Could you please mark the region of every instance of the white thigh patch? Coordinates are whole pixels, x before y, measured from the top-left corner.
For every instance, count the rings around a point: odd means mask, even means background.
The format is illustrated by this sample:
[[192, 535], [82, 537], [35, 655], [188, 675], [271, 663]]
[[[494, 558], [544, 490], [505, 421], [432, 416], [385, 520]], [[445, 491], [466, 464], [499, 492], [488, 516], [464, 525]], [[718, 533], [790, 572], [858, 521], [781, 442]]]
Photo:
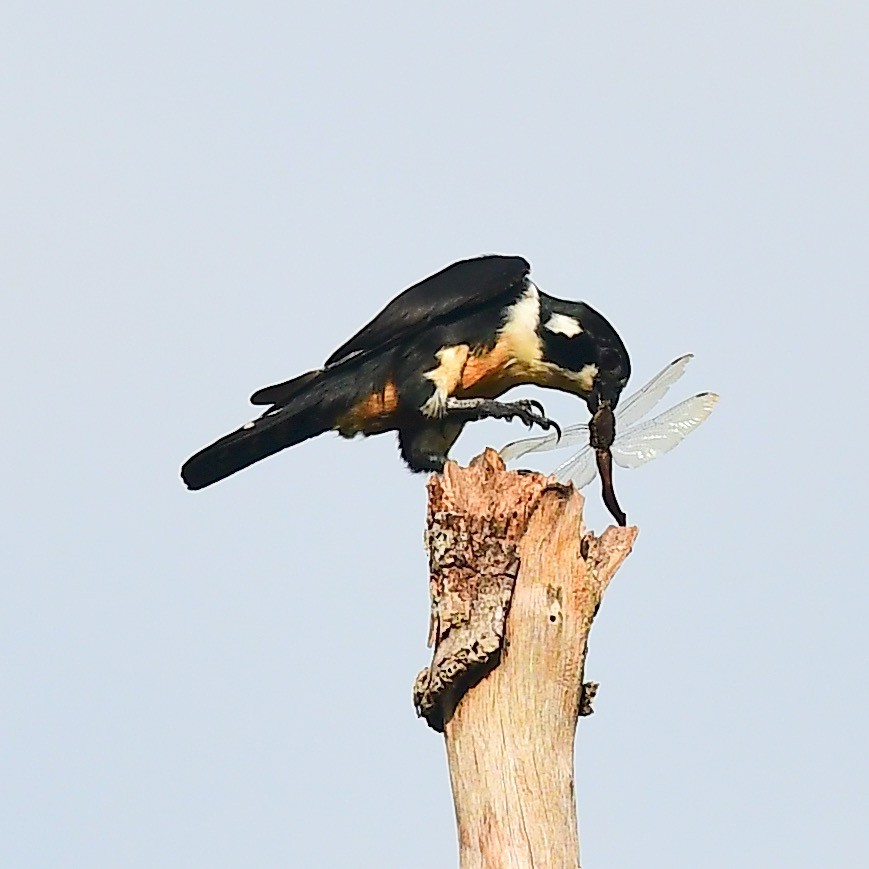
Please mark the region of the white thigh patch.
[[421, 411], [426, 417], [439, 418], [445, 415], [447, 399], [461, 382], [463, 372], [469, 353], [468, 345], [463, 344], [450, 347], [443, 348], [436, 354], [439, 364], [435, 369], [425, 373], [425, 377], [433, 382], [435, 389], [434, 394], [421, 406]]

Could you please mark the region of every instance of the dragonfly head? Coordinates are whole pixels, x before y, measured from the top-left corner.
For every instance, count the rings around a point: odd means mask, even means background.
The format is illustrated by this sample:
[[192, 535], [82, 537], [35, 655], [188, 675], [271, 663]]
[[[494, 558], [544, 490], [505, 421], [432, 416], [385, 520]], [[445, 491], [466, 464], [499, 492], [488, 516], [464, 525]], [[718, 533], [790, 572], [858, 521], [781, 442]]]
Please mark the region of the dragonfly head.
[[609, 450], [612, 445], [615, 435], [615, 417], [610, 402], [598, 402], [589, 424], [590, 444], [593, 449], [600, 449]]
[[618, 399], [621, 389], [620, 387], [613, 400], [612, 394], [595, 386], [587, 402], [593, 415], [589, 423], [590, 446], [595, 450], [596, 461], [602, 484], [602, 496], [605, 504], [620, 526], [626, 525], [626, 515], [619, 506], [614, 489], [612, 475], [612, 456], [611, 449], [615, 436], [615, 419], [613, 408]]

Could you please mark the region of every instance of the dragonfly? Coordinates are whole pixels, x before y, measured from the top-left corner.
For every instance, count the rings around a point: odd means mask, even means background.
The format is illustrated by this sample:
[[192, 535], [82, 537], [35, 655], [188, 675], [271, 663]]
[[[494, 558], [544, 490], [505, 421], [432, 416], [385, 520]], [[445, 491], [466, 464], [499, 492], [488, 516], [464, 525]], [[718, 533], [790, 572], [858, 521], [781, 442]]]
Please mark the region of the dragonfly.
[[[683, 374], [694, 354], [686, 354], [674, 360], [642, 387], [619, 404], [614, 413], [616, 434], [610, 449], [613, 461], [623, 468], [637, 468], [673, 449], [708, 417], [719, 399], [716, 393], [703, 392], [690, 397], [650, 419], [644, 419], [659, 403]], [[582, 445], [581, 449], [557, 467], [553, 474], [561, 484], [571, 483], [578, 489], [588, 486], [599, 473], [596, 452], [591, 444], [588, 424], [580, 423], [566, 427], [559, 438], [556, 433], [510, 442], [498, 453], [506, 463], [533, 452], [542, 452]], [[606, 501], [606, 480], [604, 480], [604, 495]]]

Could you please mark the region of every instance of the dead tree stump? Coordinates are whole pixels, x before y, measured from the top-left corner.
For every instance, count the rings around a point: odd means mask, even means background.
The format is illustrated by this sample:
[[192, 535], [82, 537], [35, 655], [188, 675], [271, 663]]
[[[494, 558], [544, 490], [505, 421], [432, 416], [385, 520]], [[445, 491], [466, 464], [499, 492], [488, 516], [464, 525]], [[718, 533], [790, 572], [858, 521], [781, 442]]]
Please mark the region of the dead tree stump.
[[579, 493], [540, 474], [507, 472], [496, 452], [489, 449], [463, 469], [452, 463], [430, 480], [426, 539], [430, 560], [431, 619], [429, 645], [434, 647], [432, 664], [417, 677], [413, 695], [418, 712], [435, 729], [444, 732], [458, 827], [461, 869], [549, 869], [579, 867], [574, 777], [574, 743], [578, 716], [589, 713], [596, 685], [582, 683], [589, 631], [607, 585], [631, 549], [638, 529], [610, 527], [599, 539], [582, 527], [583, 498]]

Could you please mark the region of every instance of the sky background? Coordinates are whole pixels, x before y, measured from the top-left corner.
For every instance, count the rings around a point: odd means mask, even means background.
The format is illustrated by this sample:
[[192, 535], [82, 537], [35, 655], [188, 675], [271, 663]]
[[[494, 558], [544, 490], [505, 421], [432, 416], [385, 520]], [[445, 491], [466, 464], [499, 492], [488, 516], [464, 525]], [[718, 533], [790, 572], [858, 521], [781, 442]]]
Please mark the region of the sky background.
[[[0, 862], [2, 867], [448, 867], [457, 859], [443, 740], [413, 716], [411, 682], [429, 660], [424, 480], [404, 471], [391, 435], [347, 442], [328, 434], [199, 493], [186, 492], [176, 473], [187, 455], [251, 417], [251, 391], [316, 366], [398, 291], [456, 259], [489, 251], [525, 255], [545, 292], [590, 302], [615, 323], [633, 355], [634, 388], [679, 354], [697, 354], [672, 400], [709, 388], [723, 397], [709, 421], [672, 455], [616, 479], [620, 501], [641, 531], [635, 550], [609, 590], [593, 630], [586, 677], [602, 682], [594, 716], [579, 725], [577, 772], [583, 864], [589, 867], [801, 867], [862, 865], [867, 850], [866, 637], [865, 439], [869, 10], [859, 2], [437, 3], [6, 3], [0, 11], [0, 362], [3, 372], [2, 580], [0, 588]], [[469, 428], [453, 453], [460, 460], [523, 435], [521, 423], [487, 422]], [[565, 425], [588, 416], [576, 398], [524, 389]], [[587, 521], [600, 531], [608, 518], [593, 491]], [[558, 454], [532, 462], [549, 471]]]

